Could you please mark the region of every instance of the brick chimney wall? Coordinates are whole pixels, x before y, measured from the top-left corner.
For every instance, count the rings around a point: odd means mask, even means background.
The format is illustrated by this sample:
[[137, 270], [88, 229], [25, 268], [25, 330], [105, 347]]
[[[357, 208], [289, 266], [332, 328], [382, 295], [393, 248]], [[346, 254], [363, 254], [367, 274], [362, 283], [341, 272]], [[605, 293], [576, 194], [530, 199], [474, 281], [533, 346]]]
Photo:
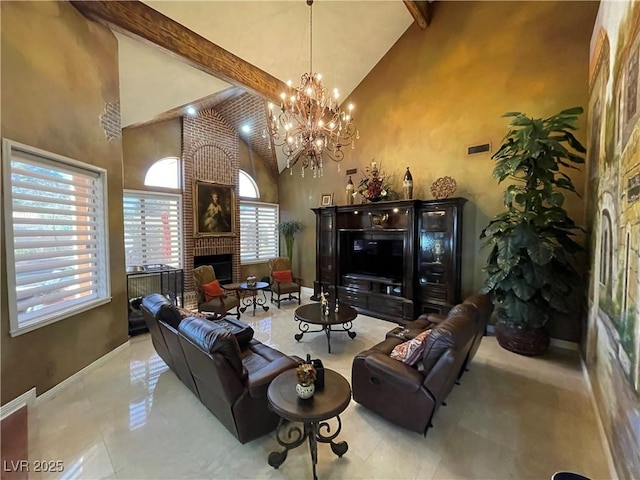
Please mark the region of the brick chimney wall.
[[[190, 308], [196, 307], [196, 300], [193, 279], [193, 256], [225, 254], [233, 254], [233, 281], [238, 283], [240, 270], [239, 205], [237, 200], [238, 192], [238, 174], [239, 170], [238, 147], [239, 138], [237, 132], [212, 109], [201, 110], [196, 116], [183, 116], [182, 142], [183, 190], [184, 273], [185, 289], [185, 307]], [[234, 216], [235, 228], [235, 236], [194, 238], [194, 220], [193, 193], [195, 180], [214, 182], [224, 184], [233, 185], [236, 193], [236, 211]]]

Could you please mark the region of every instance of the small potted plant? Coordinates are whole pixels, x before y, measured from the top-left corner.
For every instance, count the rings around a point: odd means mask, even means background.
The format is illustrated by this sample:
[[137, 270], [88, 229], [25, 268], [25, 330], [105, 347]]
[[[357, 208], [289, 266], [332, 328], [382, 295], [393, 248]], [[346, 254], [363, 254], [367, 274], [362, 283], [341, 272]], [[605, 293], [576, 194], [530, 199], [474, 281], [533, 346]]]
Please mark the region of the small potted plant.
[[299, 397], [303, 399], [307, 399], [314, 395], [315, 390], [316, 370], [312, 364], [308, 363], [301, 363], [296, 370], [296, 379], [297, 377], [296, 391]]
[[284, 237], [285, 241], [286, 250], [286, 254], [289, 259], [291, 266], [293, 266], [292, 262], [293, 248], [294, 238], [297, 233], [301, 232], [304, 228], [304, 224], [300, 221], [296, 221], [292, 220], [279, 223], [277, 227], [278, 232]]

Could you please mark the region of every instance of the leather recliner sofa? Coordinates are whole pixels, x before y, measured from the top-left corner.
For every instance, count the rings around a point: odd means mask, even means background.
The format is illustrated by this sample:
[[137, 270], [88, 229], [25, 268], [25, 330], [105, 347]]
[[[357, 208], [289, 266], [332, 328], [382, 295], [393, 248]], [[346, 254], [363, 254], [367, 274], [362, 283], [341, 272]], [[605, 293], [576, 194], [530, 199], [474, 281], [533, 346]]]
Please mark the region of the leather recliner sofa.
[[[268, 408], [267, 389], [271, 381], [282, 372], [296, 367], [302, 359], [288, 356], [252, 338], [253, 331], [246, 324], [232, 319], [213, 321], [202, 318], [189, 317], [183, 318], [177, 308], [159, 294], [152, 294], [143, 299], [141, 308], [145, 316], [154, 347], [159, 355], [184, 383], [232, 434], [243, 444], [270, 432], [276, 428], [280, 418]], [[251, 335], [246, 335], [249, 328]]]
[[410, 339], [414, 338], [425, 330], [433, 327], [434, 325], [442, 322], [448, 318], [459, 313], [464, 309], [461, 305], [470, 305], [476, 308], [478, 312], [475, 337], [472, 345], [462, 366], [458, 376], [460, 378], [477, 352], [482, 339], [486, 333], [486, 329], [494, 309], [494, 305], [489, 297], [483, 294], [473, 294], [467, 298], [460, 304], [451, 309], [447, 315], [435, 313], [421, 314], [415, 321], [407, 323], [402, 327], [398, 327], [387, 333], [387, 337], [395, 336], [399, 338]]
[[370, 410], [400, 426], [425, 435], [433, 417], [452, 389], [471, 349], [476, 335], [479, 311], [476, 307], [467, 305], [459, 307], [456, 314], [450, 316], [438, 324], [432, 324], [432, 329], [425, 341], [425, 348], [422, 357], [415, 366], [410, 366], [389, 356], [395, 347], [407, 339], [400, 336], [389, 335], [385, 340], [369, 349], [356, 355], [352, 367], [352, 388], [354, 400]]

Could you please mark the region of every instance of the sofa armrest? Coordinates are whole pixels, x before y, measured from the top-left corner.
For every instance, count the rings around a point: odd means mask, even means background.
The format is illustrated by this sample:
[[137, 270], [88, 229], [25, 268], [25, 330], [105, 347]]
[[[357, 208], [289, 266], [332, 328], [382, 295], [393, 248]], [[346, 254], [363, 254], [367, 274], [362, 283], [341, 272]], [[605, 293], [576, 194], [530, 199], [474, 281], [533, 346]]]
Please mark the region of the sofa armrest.
[[441, 323], [445, 320], [446, 320], [447, 316], [442, 314], [432, 313], [425, 313], [420, 315], [417, 319], [418, 320], [429, 322], [436, 324]]
[[362, 361], [370, 373], [379, 377], [379, 379], [390, 384], [396, 389], [411, 393], [417, 391], [421, 386], [424, 378], [422, 374], [412, 367], [408, 366], [400, 361], [391, 358], [382, 352], [369, 350], [364, 355], [359, 354], [354, 361]]
[[261, 398], [266, 397], [266, 392], [271, 381], [282, 372], [294, 368], [299, 364], [296, 360], [287, 356], [283, 356], [268, 363], [261, 368], [255, 371], [249, 371], [246, 385], [249, 391], [250, 396], [254, 398]]
[[450, 348], [439, 359], [424, 379], [424, 386], [440, 404], [443, 401], [446, 394], [445, 390], [452, 379], [453, 374], [457, 377], [452, 371], [455, 360], [455, 351]]

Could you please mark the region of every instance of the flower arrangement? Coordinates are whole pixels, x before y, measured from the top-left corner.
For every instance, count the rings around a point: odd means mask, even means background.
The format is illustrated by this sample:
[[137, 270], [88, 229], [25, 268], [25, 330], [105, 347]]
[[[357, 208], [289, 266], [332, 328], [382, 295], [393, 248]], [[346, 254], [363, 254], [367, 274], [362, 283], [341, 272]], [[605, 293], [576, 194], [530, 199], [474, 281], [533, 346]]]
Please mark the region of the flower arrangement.
[[367, 200], [373, 202], [384, 200], [389, 200], [397, 198], [397, 194], [390, 186], [390, 182], [389, 178], [378, 166], [374, 159], [370, 164], [372, 165], [365, 167], [366, 175], [360, 182], [357, 189], [357, 193], [359, 193]]
[[296, 377], [299, 384], [304, 385], [308, 385], [312, 383], [316, 380], [316, 375], [317, 373], [315, 368], [312, 364], [306, 363], [301, 363], [296, 370]]

